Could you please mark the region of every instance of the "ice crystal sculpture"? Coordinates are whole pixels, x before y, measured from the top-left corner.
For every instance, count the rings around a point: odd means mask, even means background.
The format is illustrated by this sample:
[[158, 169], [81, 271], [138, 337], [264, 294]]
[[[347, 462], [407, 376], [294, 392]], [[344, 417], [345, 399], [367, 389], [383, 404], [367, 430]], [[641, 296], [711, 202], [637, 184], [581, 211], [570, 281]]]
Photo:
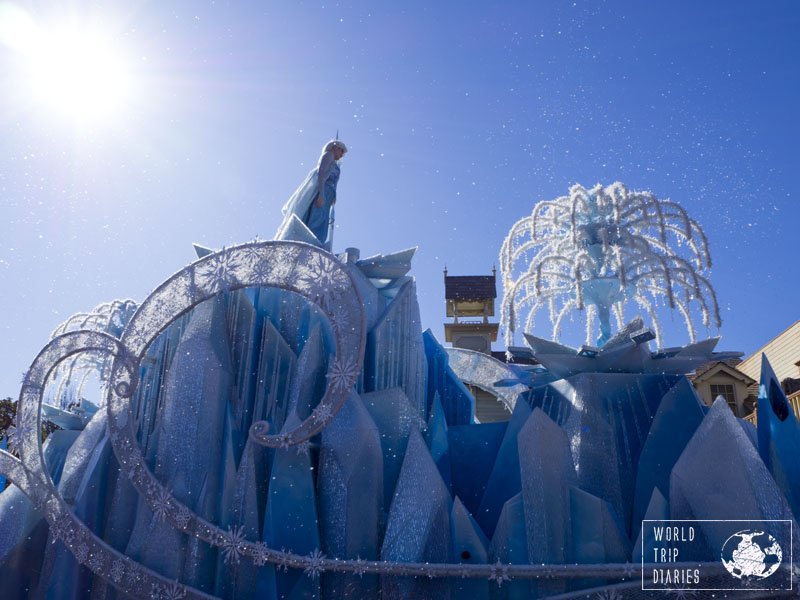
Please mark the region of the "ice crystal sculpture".
[[647, 314], [660, 347], [662, 336], [657, 310], [662, 303], [682, 314], [691, 342], [695, 341], [695, 326], [692, 307], [700, 310], [702, 326], [719, 328], [721, 322], [716, 296], [707, 276], [711, 263], [706, 236], [701, 228], [677, 202], [657, 199], [651, 192], [630, 191], [620, 182], [604, 188], [599, 184], [589, 190], [577, 184], [570, 189], [569, 195], [536, 204], [531, 214], [513, 225], [501, 248], [500, 261], [505, 294], [502, 306], [502, 319], [507, 345], [511, 345], [514, 332], [521, 323], [527, 332], [532, 331], [536, 314], [541, 310], [548, 310], [552, 327], [552, 339], [558, 340], [564, 318], [573, 310], [586, 310], [586, 344], [591, 343], [595, 321], [599, 322], [598, 347], [611, 337], [612, 314], [619, 329], [623, 326], [625, 306], [631, 302]]
[[[18, 457], [0, 448], [0, 474], [13, 482], [0, 496], [0, 597], [114, 600], [118, 598], [248, 599], [309, 598], [536, 598], [545, 596], [635, 599], [656, 577], [642, 553], [656, 543], [643, 535], [641, 519], [703, 519], [703, 543], [690, 558], [701, 562], [711, 588], [728, 585], [716, 546], [729, 535], [710, 518], [773, 519], [796, 528], [792, 510], [800, 496], [800, 472], [792, 463], [800, 445], [800, 429], [770, 369], [764, 368], [757, 434], [719, 401], [709, 412], [683, 375], [690, 367], [728, 354], [713, 352], [716, 338], [651, 354], [643, 322], [635, 318], [601, 348], [588, 352], [528, 336], [538, 370], [528, 373], [470, 353], [445, 351], [430, 331], [421, 332], [415, 281], [408, 275], [413, 250], [360, 259], [356, 248], [338, 256], [298, 240], [248, 243], [214, 252], [198, 249], [199, 259], [168, 278], [143, 301], [121, 331], [67, 328], [44, 346], [23, 378], [16, 420], [7, 441]], [[41, 439], [39, 424], [49, 374], [85, 351], [109, 360], [105, 407], [77, 423]], [[474, 418], [475, 401], [464, 382], [495, 393], [513, 411], [509, 422], [478, 424]], [[794, 567], [787, 560], [761, 590], [789, 590]], [[800, 544], [773, 528], [787, 556], [800, 556]], [[734, 469], [717, 457], [733, 457]]]
[[[92, 375], [96, 375], [102, 385], [107, 381], [111, 366], [110, 356], [94, 353], [79, 353], [74, 355], [54, 372], [51, 385], [52, 393], [52, 403], [62, 409], [67, 408], [70, 401], [79, 400], [87, 382]], [[137, 303], [130, 299], [102, 303], [90, 311], [74, 314], [56, 328], [51, 335], [51, 340], [70, 331], [87, 330], [104, 332], [116, 337], [120, 336], [126, 325], [137, 309]], [[100, 393], [100, 399], [105, 395]]]

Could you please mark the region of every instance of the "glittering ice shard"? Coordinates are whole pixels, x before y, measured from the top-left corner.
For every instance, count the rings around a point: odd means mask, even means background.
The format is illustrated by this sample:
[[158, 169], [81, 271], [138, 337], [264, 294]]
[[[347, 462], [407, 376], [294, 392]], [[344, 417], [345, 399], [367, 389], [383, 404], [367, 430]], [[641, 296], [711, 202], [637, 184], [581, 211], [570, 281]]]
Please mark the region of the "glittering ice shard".
[[[379, 556], [383, 503], [383, 459], [378, 429], [356, 392], [352, 392], [342, 409], [323, 433], [319, 458], [318, 495], [320, 528], [325, 555], [354, 559], [377, 560]], [[323, 592], [330, 597], [345, 598], [377, 597], [378, 592], [378, 578], [370, 575], [359, 576], [331, 573], [323, 575]]]
[[[265, 512], [263, 538], [271, 547], [284, 548], [298, 554], [307, 555], [321, 548], [317, 514], [315, 488], [310, 454], [300, 448], [275, 449], [271, 473], [268, 498]], [[312, 579], [304, 576], [302, 572], [295, 570], [277, 573], [277, 589], [279, 597], [287, 597], [291, 594], [302, 594], [298, 597], [319, 597], [319, 579]], [[300, 420], [292, 413], [287, 419], [285, 428], [296, 426]]]
[[520, 457], [517, 442], [517, 435], [523, 427], [531, 414], [531, 410], [526, 402], [522, 401], [516, 403], [512, 416], [508, 424], [500, 447], [479, 508], [475, 517], [485, 533], [491, 537], [505, 502], [521, 491], [520, 472]]
[[570, 516], [569, 521], [571, 525], [570, 536], [571, 548], [569, 553], [574, 562], [584, 564], [623, 563], [628, 561], [631, 553], [630, 544], [619, 517], [607, 502], [571, 485], [568, 492]]
[[[419, 432], [415, 428], [410, 434], [404, 460], [389, 513], [381, 554], [381, 560], [400, 562], [446, 562], [450, 559], [452, 551], [450, 516], [452, 508], [452, 499]], [[446, 580], [437, 579], [383, 576], [381, 583], [383, 599], [397, 599], [431, 597], [449, 594], [449, 585]]]
[[[489, 542], [473, 518], [458, 497], [455, 496], [451, 513], [452, 549], [451, 562], [465, 564], [487, 564]], [[473, 598], [477, 600], [481, 598], [488, 598], [488, 581], [481, 579], [470, 579], [465, 578], [452, 581], [452, 590], [455, 597]]]
[[758, 437], [758, 448], [761, 456], [779, 487], [786, 497], [795, 515], [800, 514], [800, 456], [800, 425], [766, 356], [762, 354], [762, 364], [757, 407]]
[[443, 409], [439, 400], [438, 394], [436, 394], [425, 436], [426, 441], [430, 449], [431, 454], [447, 487], [450, 488], [451, 480], [451, 473], [448, 436], [448, 430]]
[[474, 515], [478, 513], [482, 499], [486, 493], [488, 481], [495, 464], [496, 459], [509, 422], [490, 423], [448, 427], [448, 441], [453, 497], [458, 496], [463, 502], [466, 508]]
[[[503, 504], [489, 548], [489, 563], [499, 562], [503, 564], [529, 564], [528, 547], [522, 494], [518, 493]], [[494, 600], [523, 600], [535, 597], [531, 582], [513, 580], [501, 587], [490, 586], [490, 597]]]
[[[755, 519], [792, 519], [792, 513], [785, 498], [724, 400], [717, 399], [674, 466], [671, 477], [669, 504], [672, 519], [703, 519], [714, 520]], [[725, 523], [706, 521], [700, 527], [708, 546], [707, 555], [690, 557], [711, 560], [730, 534]], [[734, 468], [720, 468], [719, 459], [721, 455]], [[771, 524], [764, 523], [765, 530], [770, 531]]]
[[536, 391], [533, 405], [541, 407], [565, 432], [569, 439], [580, 488], [609, 502], [623, 519], [627, 529], [631, 517], [635, 485], [635, 469], [654, 414], [663, 396], [677, 381], [677, 377], [658, 375], [639, 375], [623, 373], [582, 373], [550, 384]]
[[449, 366], [449, 358], [447, 353], [428, 328], [423, 334], [424, 345], [428, 363], [428, 382], [427, 407], [432, 406], [434, 393], [438, 393], [443, 407], [448, 425], [466, 425], [474, 422], [475, 406], [475, 401], [470, 392]]
[[415, 409], [410, 404], [402, 389], [398, 388], [393, 388], [364, 394], [362, 398], [363, 403], [377, 427], [379, 432], [384, 465], [383, 472], [384, 500], [384, 506], [387, 511], [392, 499], [402, 465], [410, 433], [419, 430], [423, 424]]
[[638, 462], [635, 497], [631, 532], [635, 534], [656, 488], [668, 497], [670, 476], [673, 467], [691, 438], [701, 423], [707, 411], [697, 396], [693, 387], [686, 378], [681, 378], [664, 396], [657, 410]]
[[412, 280], [403, 286], [374, 326], [368, 333], [364, 364], [364, 389], [368, 392], [396, 387], [402, 388], [411, 404], [422, 418], [427, 418], [426, 391], [427, 364], [420, 326], [420, 317], [415, 284]]
[[[182, 335], [164, 384], [162, 413], [159, 425], [157, 457], [154, 473], [168, 489], [191, 509], [212, 522], [218, 521], [223, 484], [223, 473], [226, 402], [231, 392], [231, 366], [224, 303], [219, 299], [199, 305], [194, 311]], [[201, 589], [212, 591], [216, 567], [216, 550], [202, 543], [188, 538], [157, 518], [144, 505], [140, 507], [127, 552], [141, 562], [160, 568], [172, 578], [182, 578]]]
[[645, 525], [644, 520], [653, 521], [669, 520], [670, 516], [669, 506], [667, 500], [657, 487], [652, 490], [651, 498], [643, 517], [639, 522], [640, 527], [631, 557], [631, 562], [641, 561], [650, 562], [650, 557], [654, 557], [654, 551], [656, 543], [653, 535], [647, 535], [643, 538], [645, 531]]
[[570, 526], [569, 486], [575, 486], [577, 482], [569, 441], [564, 431], [549, 418], [542, 410], [537, 408], [532, 413], [518, 435], [518, 447], [522, 493], [524, 508], [529, 560], [538, 564], [565, 563], [572, 560], [570, 544], [571, 535]]

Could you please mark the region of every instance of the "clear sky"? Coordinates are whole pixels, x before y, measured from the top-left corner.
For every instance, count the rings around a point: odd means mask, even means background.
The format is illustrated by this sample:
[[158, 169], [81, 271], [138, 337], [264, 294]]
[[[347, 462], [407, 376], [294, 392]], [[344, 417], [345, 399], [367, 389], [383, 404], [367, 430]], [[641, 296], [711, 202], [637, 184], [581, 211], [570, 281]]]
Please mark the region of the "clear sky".
[[[443, 267], [453, 274], [489, 274], [507, 230], [539, 201], [565, 195], [571, 184], [623, 183], [680, 202], [706, 230], [714, 263], [711, 278], [722, 306], [722, 349], [751, 352], [800, 318], [799, 216], [796, 187], [800, 132], [800, 2], [719, 1], [319, 2], [185, 2], [0, 2], [0, 396], [18, 395], [20, 378], [53, 329], [70, 315], [114, 298], [142, 299], [172, 273], [193, 260], [192, 241], [215, 247], [272, 236], [281, 220], [280, 207], [316, 161], [321, 146], [338, 131], [350, 150], [342, 164], [334, 248], [359, 247], [363, 256], [419, 246], [414, 262], [424, 326], [443, 339]], [[666, 345], [688, 341], [677, 314]]]

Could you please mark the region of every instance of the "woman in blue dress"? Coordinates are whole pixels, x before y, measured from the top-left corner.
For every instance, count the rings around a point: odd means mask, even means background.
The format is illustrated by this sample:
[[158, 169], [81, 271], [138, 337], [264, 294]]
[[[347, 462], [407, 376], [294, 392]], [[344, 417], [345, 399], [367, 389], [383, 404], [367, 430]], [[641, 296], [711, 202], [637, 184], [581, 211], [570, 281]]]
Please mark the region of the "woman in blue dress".
[[344, 143], [337, 139], [329, 142], [324, 146], [317, 165], [308, 175], [304, 181], [282, 208], [285, 225], [293, 214], [298, 217], [325, 247], [328, 241], [331, 212], [336, 199], [336, 189], [340, 173], [339, 161], [348, 150]]

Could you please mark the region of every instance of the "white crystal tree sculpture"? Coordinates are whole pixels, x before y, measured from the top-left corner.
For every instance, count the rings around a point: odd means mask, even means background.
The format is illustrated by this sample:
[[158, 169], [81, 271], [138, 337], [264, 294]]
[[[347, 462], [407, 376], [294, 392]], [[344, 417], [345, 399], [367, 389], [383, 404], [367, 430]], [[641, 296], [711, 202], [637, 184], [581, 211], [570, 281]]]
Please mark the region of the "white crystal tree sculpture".
[[706, 235], [701, 228], [677, 202], [657, 199], [651, 192], [630, 191], [620, 182], [604, 188], [599, 184], [590, 189], [574, 184], [567, 196], [537, 203], [531, 214], [515, 223], [501, 246], [500, 261], [504, 290], [502, 321], [507, 345], [512, 345], [514, 332], [521, 324], [525, 331], [532, 331], [535, 317], [540, 310], [547, 310], [552, 324], [552, 338], [557, 341], [564, 318], [574, 310], [585, 311], [587, 345], [598, 326], [597, 346], [601, 346], [610, 338], [612, 317], [620, 329], [624, 325], [626, 305], [632, 303], [648, 317], [658, 345], [662, 346], [662, 331], [658, 314], [663, 306], [679, 311], [686, 325], [690, 341], [695, 342], [697, 316], [705, 327], [719, 327], [721, 322], [716, 295], [707, 277], [711, 264]]

